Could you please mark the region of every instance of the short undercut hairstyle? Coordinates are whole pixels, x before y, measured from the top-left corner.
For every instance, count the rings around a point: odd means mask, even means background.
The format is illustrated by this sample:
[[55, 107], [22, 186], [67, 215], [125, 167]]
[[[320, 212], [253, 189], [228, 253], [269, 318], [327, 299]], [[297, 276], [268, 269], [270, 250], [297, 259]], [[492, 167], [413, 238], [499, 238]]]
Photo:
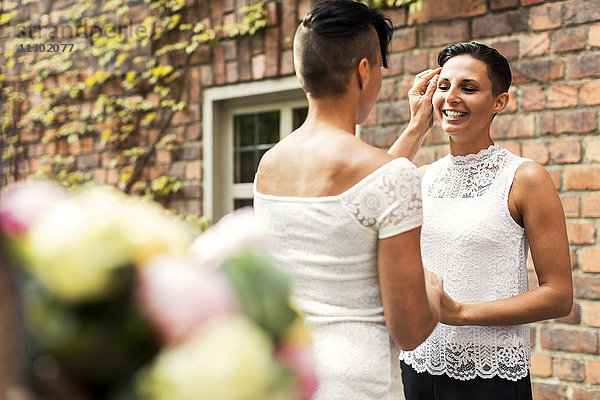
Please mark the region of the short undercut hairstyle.
[[392, 38], [393, 26], [391, 19], [386, 17], [376, 10], [351, 0], [334, 0], [322, 3], [314, 7], [305, 17], [296, 31], [294, 43], [294, 59], [297, 75], [306, 92], [316, 98], [342, 94], [346, 92], [351, 74], [361, 59], [366, 58], [371, 67], [377, 66], [377, 51], [381, 54], [383, 67], [388, 67], [388, 48]]
[[492, 83], [492, 94], [496, 96], [509, 90], [512, 80], [512, 73], [508, 62], [506, 58], [500, 54], [497, 50], [476, 42], [469, 43], [457, 43], [449, 46], [442, 50], [438, 56], [438, 64], [441, 67], [451, 58], [461, 55], [468, 55], [486, 64], [488, 76]]

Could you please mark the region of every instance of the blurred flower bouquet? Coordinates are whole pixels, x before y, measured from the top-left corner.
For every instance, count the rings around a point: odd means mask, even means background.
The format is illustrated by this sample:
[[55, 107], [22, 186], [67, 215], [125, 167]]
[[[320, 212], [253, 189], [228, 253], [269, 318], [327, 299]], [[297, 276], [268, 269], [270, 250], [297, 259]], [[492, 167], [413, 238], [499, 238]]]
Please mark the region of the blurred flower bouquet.
[[159, 206], [146, 200], [130, 197], [108, 187], [91, 187], [73, 195], [57, 185], [46, 182], [23, 182], [7, 188], [0, 196], [0, 227], [14, 264], [24, 273], [22, 299], [25, 324], [31, 340], [28, 369], [31, 373], [30, 385], [61, 399], [235, 400], [311, 399], [317, 383], [308, 334], [300, 316], [289, 304], [290, 285], [287, 276], [274, 266], [268, 252], [264, 232], [250, 210], [229, 215], [195, 239], [185, 223], [169, 215]]

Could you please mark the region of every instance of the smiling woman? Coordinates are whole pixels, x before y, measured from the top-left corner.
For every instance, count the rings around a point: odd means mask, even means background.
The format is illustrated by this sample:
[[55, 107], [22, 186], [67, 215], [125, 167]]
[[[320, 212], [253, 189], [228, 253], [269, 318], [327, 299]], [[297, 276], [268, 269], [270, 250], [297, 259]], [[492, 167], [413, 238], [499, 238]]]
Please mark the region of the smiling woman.
[[[443, 278], [444, 286], [439, 324], [425, 342], [413, 351], [400, 353], [406, 400], [461, 400], [467, 398], [513, 400], [531, 400], [529, 323], [568, 314], [572, 304], [572, 286], [568, 244], [562, 205], [548, 172], [539, 164], [515, 155], [495, 145], [489, 133], [494, 116], [507, 106], [511, 74], [507, 60], [495, 50], [479, 43], [459, 43], [442, 50], [438, 58], [441, 70], [437, 88], [432, 100], [434, 111], [443, 129], [449, 136], [450, 154], [422, 169], [423, 219], [421, 242], [423, 265]], [[540, 286], [528, 290], [527, 255], [530, 248]]]

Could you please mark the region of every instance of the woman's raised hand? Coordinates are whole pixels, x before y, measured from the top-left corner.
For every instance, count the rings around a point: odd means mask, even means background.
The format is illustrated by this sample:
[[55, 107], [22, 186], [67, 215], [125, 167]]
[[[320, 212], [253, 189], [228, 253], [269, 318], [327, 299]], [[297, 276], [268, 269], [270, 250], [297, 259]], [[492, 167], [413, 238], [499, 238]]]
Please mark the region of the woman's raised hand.
[[416, 75], [412, 86], [408, 93], [411, 116], [411, 123], [415, 124], [418, 126], [426, 126], [429, 131], [433, 124], [433, 111], [432, 98], [436, 88], [441, 67], [438, 68], [426, 70]]

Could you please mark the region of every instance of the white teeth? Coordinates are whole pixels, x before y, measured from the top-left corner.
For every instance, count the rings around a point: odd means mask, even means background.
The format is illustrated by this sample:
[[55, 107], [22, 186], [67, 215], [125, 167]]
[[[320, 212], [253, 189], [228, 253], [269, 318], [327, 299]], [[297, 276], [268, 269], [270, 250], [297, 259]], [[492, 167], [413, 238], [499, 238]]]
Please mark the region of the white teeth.
[[444, 111], [445, 115], [446, 115], [451, 118], [458, 118], [464, 116], [468, 114], [466, 112], [462, 112], [449, 110], [446, 110]]

